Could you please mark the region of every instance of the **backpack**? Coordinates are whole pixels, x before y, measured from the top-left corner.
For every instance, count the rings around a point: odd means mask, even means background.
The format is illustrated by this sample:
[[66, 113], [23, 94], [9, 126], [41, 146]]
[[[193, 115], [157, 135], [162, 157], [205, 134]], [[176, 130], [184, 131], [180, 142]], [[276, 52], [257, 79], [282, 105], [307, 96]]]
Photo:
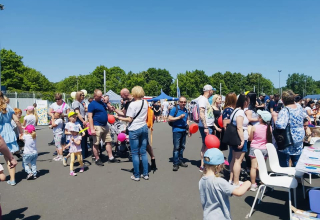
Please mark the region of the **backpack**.
[[146, 120], [148, 128], [152, 128], [153, 126], [154, 121], [155, 117], [154, 116], [154, 112], [151, 107], [148, 107], [147, 114], [147, 120]]
[[192, 110], [193, 120], [195, 123], [199, 123], [199, 118], [200, 120], [199, 113], [199, 108], [198, 104], [195, 104]]
[[[178, 112], [178, 107], [175, 107], [175, 112], [173, 117], [176, 117]], [[168, 125], [172, 127], [173, 127], [174, 122], [168, 122]]]

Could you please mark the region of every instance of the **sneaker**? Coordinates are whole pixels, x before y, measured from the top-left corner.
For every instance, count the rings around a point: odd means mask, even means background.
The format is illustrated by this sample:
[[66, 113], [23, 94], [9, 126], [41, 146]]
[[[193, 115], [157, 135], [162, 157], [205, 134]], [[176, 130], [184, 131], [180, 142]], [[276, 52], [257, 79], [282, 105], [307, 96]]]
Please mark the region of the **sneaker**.
[[140, 181], [140, 178], [136, 178], [136, 177], [132, 175], [131, 178], [132, 180], [136, 181]]
[[34, 179], [37, 179], [37, 177], [35, 173], [33, 176]]
[[55, 151], [53, 154], [53, 156], [57, 156], [57, 152]]
[[113, 160], [108, 160], [108, 163], [120, 163], [120, 160], [115, 158], [111, 159]]
[[188, 164], [181, 162], [180, 162], [179, 166], [182, 167], [188, 167]]
[[227, 181], [229, 182], [229, 184], [233, 185], [233, 181], [231, 180]]
[[95, 164], [99, 166], [104, 166], [103, 162], [99, 159], [95, 161]]
[[84, 167], [81, 167], [80, 171], [78, 172], [83, 173], [84, 171]]
[[70, 174], [70, 176], [77, 176], [77, 174], [75, 172], [71, 171]]
[[58, 157], [60, 156], [57, 157], [52, 160], [57, 161], [62, 161], [62, 157]]
[[52, 142], [48, 143], [49, 147], [50, 146], [55, 144], [54, 139]]
[[8, 184], [12, 186], [15, 186], [16, 184], [16, 182], [14, 181], [9, 181], [11, 180], [7, 181]]
[[199, 171], [199, 172], [203, 172], [204, 168], [205, 167], [200, 166]]
[[95, 160], [95, 157], [92, 157], [92, 162], [96, 161]]
[[141, 178], [146, 179], [144, 180], [149, 180], [149, 176], [147, 175], [145, 175], [141, 174]]
[[33, 175], [31, 172], [29, 175], [28, 173], [27, 180], [28, 180], [32, 179]]
[[256, 183], [254, 184], [252, 184], [250, 190], [251, 191], [255, 192], [256, 190], [257, 192], [258, 187]]
[[239, 181], [239, 184], [235, 185], [237, 184], [232, 184], [237, 187], [238, 187], [242, 185], [244, 183], [241, 181]]
[[179, 165], [173, 165], [173, 171], [178, 171], [179, 167]]
[[64, 156], [62, 162], [63, 160], [63, 164], [66, 168], [67, 164], [67, 158], [65, 157]]

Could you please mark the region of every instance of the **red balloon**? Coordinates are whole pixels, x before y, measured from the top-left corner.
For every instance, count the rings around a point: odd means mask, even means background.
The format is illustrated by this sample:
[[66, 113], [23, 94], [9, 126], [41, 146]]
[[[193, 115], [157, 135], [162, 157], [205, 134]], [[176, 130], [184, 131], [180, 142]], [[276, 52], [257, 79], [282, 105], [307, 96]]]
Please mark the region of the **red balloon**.
[[189, 131], [192, 135], [193, 134], [197, 132], [199, 128], [197, 124], [191, 124], [189, 127]]
[[220, 140], [214, 135], [207, 135], [205, 139], [205, 144], [207, 149], [215, 148], [219, 148], [220, 146]]
[[108, 115], [108, 121], [110, 124], [114, 124], [115, 122], [115, 117], [112, 115]]
[[219, 123], [220, 128], [223, 128], [223, 122], [222, 115], [221, 115], [218, 120], [218, 125]]

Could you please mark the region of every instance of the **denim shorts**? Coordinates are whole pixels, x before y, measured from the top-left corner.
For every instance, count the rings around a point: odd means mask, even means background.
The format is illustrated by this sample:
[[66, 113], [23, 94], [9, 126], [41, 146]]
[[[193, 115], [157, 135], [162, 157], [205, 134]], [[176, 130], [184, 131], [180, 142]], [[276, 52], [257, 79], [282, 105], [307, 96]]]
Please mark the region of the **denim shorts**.
[[234, 151], [237, 152], [247, 152], [247, 142], [249, 141], [245, 140], [244, 143], [243, 148], [242, 149], [238, 149], [238, 146], [231, 146]]
[[[254, 153], [254, 150], [256, 150], [256, 148], [251, 148], [253, 147], [250, 148], [249, 157], [255, 158], [256, 157]], [[267, 149], [257, 149], [260, 150], [265, 158], [269, 157], [268, 156], [268, 152]]]
[[[199, 129], [202, 139], [202, 143], [205, 144], [205, 141], [206, 135], [204, 131], [204, 127], [199, 127]], [[213, 134], [213, 130], [214, 132], [213, 127], [214, 126], [210, 127], [212, 126], [208, 127], [209, 133], [209, 134]]]

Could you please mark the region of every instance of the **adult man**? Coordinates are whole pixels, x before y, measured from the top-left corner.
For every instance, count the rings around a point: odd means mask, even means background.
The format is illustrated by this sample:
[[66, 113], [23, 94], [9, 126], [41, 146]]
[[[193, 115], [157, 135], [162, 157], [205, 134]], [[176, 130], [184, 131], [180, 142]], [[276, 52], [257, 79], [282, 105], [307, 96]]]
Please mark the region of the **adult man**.
[[173, 138], [173, 171], [178, 171], [179, 167], [179, 166], [184, 167], [188, 167], [188, 165], [183, 162], [183, 152], [185, 148], [187, 132], [187, 127], [189, 124], [188, 116], [188, 112], [186, 108], [186, 103], [187, 101], [185, 97], [181, 96], [179, 99], [179, 103], [180, 104], [175, 107], [173, 107], [170, 113], [168, 120], [169, 122], [173, 122], [172, 126]]
[[214, 119], [213, 109], [208, 100], [213, 94], [213, 87], [210, 85], [205, 85], [203, 88], [203, 95], [199, 98], [198, 103], [200, 114], [199, 129], [202, 139], [202, 147], [200, 155], [201, 155], [201, 165], [199, 171], [203, 173], [203, 168], [204, 164], [203, 160], [203, 156], [206, 149], [205, 142], [205, 137], [210, 134], [213, 134], [213, 129], [214, 123], [215, 117]]
[[270, 112], [272, 113], [273, 111], [278, 112], [282, 109], [283, 105], [284, 104], [279, 102], [280, 98], [280, 95], [279, 94], [275, 94], [274, 97], [274, 101], [270, 101], [269, 106]]
[[256, 106], [257, 110], [265, 110], [265, 100], [264, 100], [266, 95], [264, 94], [266, 93], [261, 93], [258, 99], [257, 98], [258, 105]]
[[[120, 92], [120, 95], [123, 100], [124, 101], [125, 101], [124, 107], [122, 110], [116, 109], [114, 110], [119, 116], [126, 117], [126, 113], [131, 102], [135, 100], [134, 99], [133, 96], [132, 96], [127, 88], [123, 88]], [[151, 169], [156, 170], [155, 156], [154, 156], [152, 147], [150, 145], [148, 141], [147, 147], [147, 151], [151, 158]]]
[[169, 103], [167, 102], [167, 98], [162, 104], [162, 108], [163, 112], [162, 111], [163, 115], [163, 121], [166, 122], [169, 112]]
[[103, 140], [106, 144], [106, 150], [108, 154], [109, 159], [108, 162], [111, 163], [120, 162], [120, 160], [114, 158], [113, 154], [112, 153], [111, 141], [112, 141], [109, 128], [107, 124], [108, 120], [108, 116], [105, 103], [102, 102], [102, 94], [101, 90], [97, 89], [94, 92], [94, 100], [89, 104], [88, 111], [88, 117], [90, 126], [91, 134], [93, 137], [93, 142], [94, 146], [93, 149], [93, 153], [95, 157], [95, 161], [96, 165], [101, 166], [105, 166], [102, 162], [99, 157], [99, 149], [100, 141]]

